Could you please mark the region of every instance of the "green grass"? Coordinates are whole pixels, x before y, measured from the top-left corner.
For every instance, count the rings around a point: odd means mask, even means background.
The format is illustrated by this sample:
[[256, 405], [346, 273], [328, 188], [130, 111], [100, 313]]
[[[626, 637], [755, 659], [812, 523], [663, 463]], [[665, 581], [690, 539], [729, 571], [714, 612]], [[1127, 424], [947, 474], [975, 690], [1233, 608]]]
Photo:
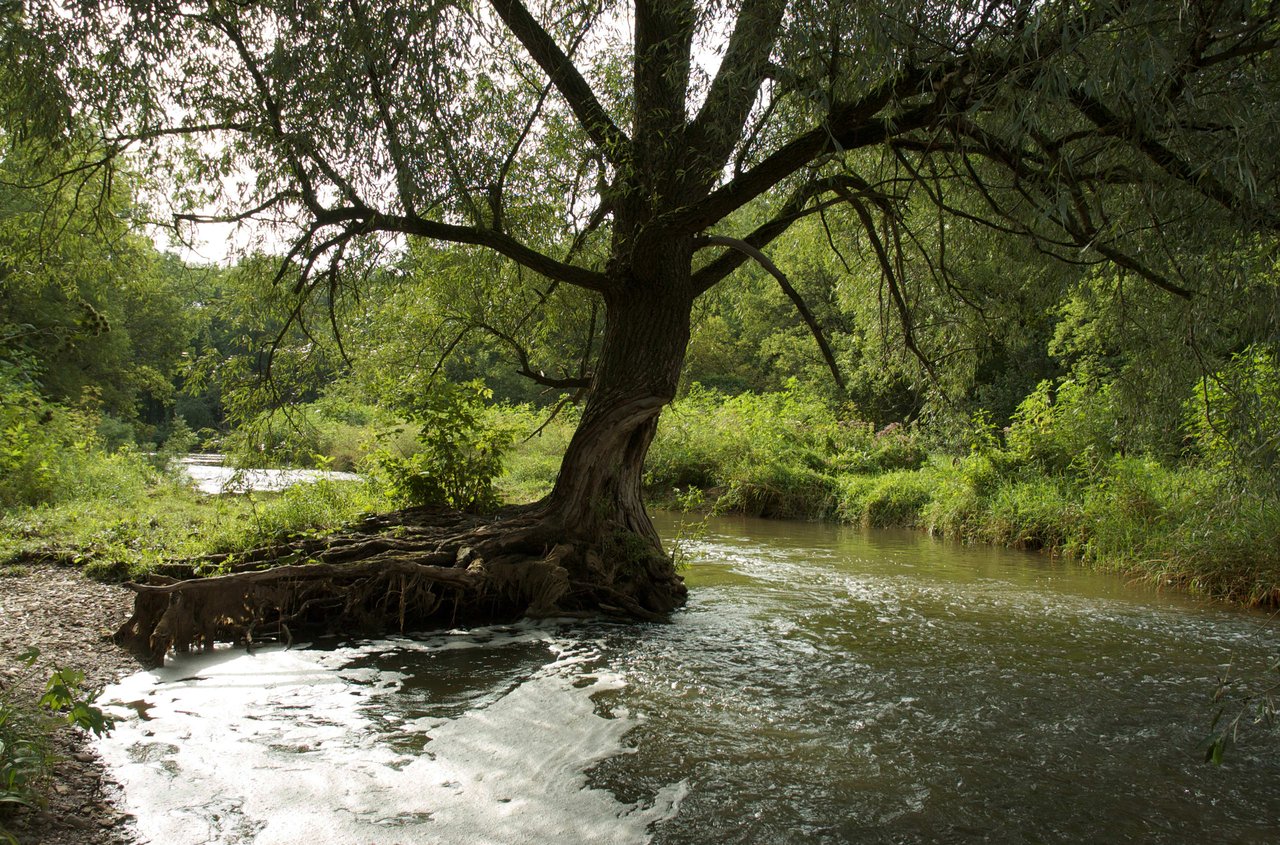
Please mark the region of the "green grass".
[[[936, 453], [926, 461], [919, 439], [910, 431], [891, 428], [877, 434], [864, 424], [841, 422], [831, 411], [794, 391], [766, 396], [747, 394], [731, 397], [699, 389], [665, 412], [645, 470], [649, 501], [672, 506], [695, 490], [713, 510], [779, 518], [832, 519], [868, 526], [910, 526], [962, 540], [1044, 550], [1171, 587], [1248, 604], [1280, 604], [1280, 491], [1209, 468], [1170, 466], [1145, 456], [1117, 456], [1056, 469], [1028, 455], [1036, 450], [1021, 442], [1019, 452], [990, 442], [962, 458]], [[91, 575], [106, 579], [135, 578], [160, 562], [258, 546], [284, 536], [331, 530], [394, 505], [375, 484], [323, 482], [296, 486], [283, 493], [209, 498], [153, 468], [136, 453], [79, 457], [84, 483], [66, 488], [53, 504], [14, 507], [0, 515], [0, 574], [20, 573], [24, 563], [45, 557], [82, 564]], [[545, 425], [544, 414], [528, 407], [489, 408], [488, 423], [515, 432], [515, 446], [505, 456], [496, 488], [506, 502], [532, 502], [549, 492], [577, 420], [571, 412]]]
[[366, 483], [325, 481], [296, 485], [283, 492], [211, 497], [194, 492], [183, 480], [154, 473], [138, 483], [126, 485], [108, 496], [98, 491], [57, 504], [9, 510], [0, 517], [0, 566], [16, 566], [25, 561], [51, 558], [82, 565], [88, 575], [104, 580], [121, 580], [142, 575], [161, 562], [254, 547], [284, 536], [328, 530], [353, 522], [367, 512], [391, 509], [378, 491]]
[[540, 499], [552, 489], [559, 470], [561, 459], [571, 439], [577, 420], [575, 412], [563, 412], [548, 422], [549, 411], [538, 411], [527, 406], [501, 406], [490, 410], [491, 423], [505, 427], [514, 432], [514, 445], [503, 457], [503, 472], [494, 481], [502, 501], [515, 504], [531, 503]]
[[895, 526], [914, 527], [922, 525], [923, 512], [931, 500], [931, 488], [936, 482], [936, 474], [933, 470], [896, 470], [875, 474], [852, 474], [841, 479], [838, 513], [843, 521], [870, 527], [886, 527]]

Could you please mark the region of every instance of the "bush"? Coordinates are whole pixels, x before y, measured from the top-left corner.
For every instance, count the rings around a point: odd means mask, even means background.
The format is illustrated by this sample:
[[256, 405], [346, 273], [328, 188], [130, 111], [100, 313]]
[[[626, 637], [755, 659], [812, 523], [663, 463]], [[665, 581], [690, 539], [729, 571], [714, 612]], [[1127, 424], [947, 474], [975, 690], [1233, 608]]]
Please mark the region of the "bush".
[[961, 538], [971, 538], [979, 529], [985, 516], [985, 500], [999, 482], [999, 476], [990, 458], [980, 453], [975, 453], [964, 459], [958, 459], [934, 470], [935, 481], [930, 500], [921, 510], [920, 523], [931, 532]]
[[1150, 576], [1159, 583], [1177, 586], [1199, 594], [1250, 604], [1280, 605], [1280, 491], [1259, 489], [1240, 490], [1216, 475], [1202, 473], [1199, 479], [1185, 479], [1169, 515], [1159, 548], [1148, 548]]
[[[403, 430], [396, 427], [401, 421], [385, 412], [369, 409], [367, 414], [355, 413], [345, 403], [336, 408], [322, 400], [316, 403], [262, 413], [247, 424], [235, 429], [223, 439], [223, 448], [243, 466], [264, 466], [315, 467], [322, 464], [327, 468], [342, 471], [352, 471], [375, 449], [380, 437], [384, 447]], [[412, 443], [411, 435], [404, 442]]]
[[1082, 477], [1089, 476], [1116, 451], [1118, 425], [1110, 397], [1111, 385], [1086, 377], [1062, 379], [1056, 386], [1050, 380], [1043, 381], [1018, 406], [1007, 434], [1007, 446], [1011, 457], [1037, 467], [1050, 474], [1070, 474]]
[[848, 433], [842, 444], [842, 451], [834, 457], [833, 463], [838, 470], [853, 473], [868, 473], [921, 468], [927, 459], [928, 452], [913, 429], [893, 422], [872, 436], [870, 423], [847, 423], [843, 426]]
[[1251, 347], [1237, 356], [1219, 372], [1200, 381], [1193, 397], [1187, 404], [1187, 426], [1205, 463], [1234, 478], [1280, 487], [1280, 361], [1277, 350], [1259, 345]]
[[364, 515], [384, 508], [389, 504], [375, 487], [363, 481], [320, 480], [296, 484], [277, 494], [246, 497], [222, 518], [210, 521], [201, 527], [203, 551], [219, 552], [253, 548], [301, 534], [324, 532], [356, 522]]
[[384, 447], [372, 453], [363, 466], [385, 489], [392, 500], [404, 505], [430, 505], [474, 511], [490, 510], [499, 505], [494, 480], [502, 472], [502, 456], [511, 445], [514, 433], [510, 428], [488, 425], [484, 403], [492, 395], [479, 381], [460, 385], [442, 383], [416, 399], [405, 412], [418, 427], [416, 452], [406, 455]]
[[99, 692], [84, 689], [82, 672], [69, 669], [54, 669], [39, 697], [29, 688], [39, 651], [29, 649], [17, 656], [18, 668], [7, 673], [6, 686], [0, 686], [0, 840], [17, 842], [2, 824], [2, 812], [15, 806], [39, 806], [43, 800], [42, 791], [55, 761], [50, 748], [50, 735], [61, 725], [69, 725], [101, 736], [111, 730], [113, 723], [95, 704]]
[[549, 419], [552, 409], [541, 409], [528, 405], [499, 405], [488, 408], [486, 426], [513, 432], [515, 442], [511, 450], [504, 455], [504, 473], [494, 481], [505, 502], [524, 503], [536, 501], [550, 492], [557, 477], [562, 458], [570, 441], [578, 419], [578, 409], [574, 406], [563, 406], [553, 419]]
[[794, 517], [817, 517], [831, 512], [836, 488], [830, 476], [837, 455], [871, 441], [870, 431], [862, 426], [843, 426], [827, 403], [792, 381], [784, 391], [768, 394], [741, 394], [730, 398], [696, 384], [664, 413], [646, 463], [645, 483], [650, 492], [662, 496], [684, 488], [721, 488], [724, 492], [719, 508]]
[[59, 502], [71, 498], [77, 493], [82, 467], [98, 458], [97, 420], [90, 414], [44, 400], [37, 392], [34, 385], [17, 369], [0, 360], [0, 508]]

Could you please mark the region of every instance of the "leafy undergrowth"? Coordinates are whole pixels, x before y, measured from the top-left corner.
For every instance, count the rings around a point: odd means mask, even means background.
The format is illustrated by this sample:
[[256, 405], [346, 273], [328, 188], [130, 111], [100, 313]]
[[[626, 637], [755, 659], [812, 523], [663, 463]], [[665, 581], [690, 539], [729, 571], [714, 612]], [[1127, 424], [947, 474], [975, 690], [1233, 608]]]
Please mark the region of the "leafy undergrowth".
[[[1088, 411], [1097, 396], [1078, 386], [1051, 398], [1038, 391], [1025, 402], [1011, 428], [1001, 434], [975, 421], [966, 453], [954, 454], [908, 427], [893, 425], [876, 432], [866, 423], [843, 419], [829, 405], [794, 386], [778, 394], [726, 396], [697, 386], [664, 414], [646, 466], [646, 494], [655, 506], [679, 507], [693, 489], [710, 510], [779, 518], [832, 519], [870, 526], [908, 526], [968, 541], [1042, 550], [1199, 594], [1247, 604], [1280, 604], [1280, 489], [1221, 458], [1220, 448], [1207, 434], [1200, 460], [1171, 461], [1119, 453]], [[295, 486], [281, 494], [211, 497], [199, 495], [178, 477], [157, 471], [136, 453], [77, 457], [88, 483], [60, 487], [56, 502], [13, 507], [0, 516], [0, 571], [42, 558], [80, 565], [96, 577], [113, 580], [135, 577], [165, 561], [256, 547], [289, 536], [328, 531], [404, 504], [375, 471], [371, 482], [320, 482]], [[528, 406], [490, 406], [476, 427], [503, 431], [516, 445], [502, 456], [495, 491], [506, 502], [532, 502], [549, 491], [576, 421], [571, 410], [552, 420]], [[468, 454], [446, 455], [448, 466], [470, 466]], [[487, 459], [486, 472], [497, 472], [499, 461]]]
[[[975, 420], [966, 453], [955, 455], [908, 427], [890, 426], [877, 432], [865, 423], [844, 421], [829, 406], [795, 388], [776, 394], [727, 396], [696, 387], [664, 413], [646, 466], [647, 499], [658, 507], [680, 510], [692, 490], [708, 510], [777, 518], [830, 519], [872, 527], [912, 527], [970, 542], [1040, 550], [1192, 593], [1250, 605], [1280, 605], [1280, 491], [1225, 464], [1190, 460], [1171, 464], [1148, 456], [1120, 454], [1107, 443], [1107, 429], [1087, 412], [1095, 397], [1082, 387], [1060, 391], [1056, 401], [1041, 392], [1032, 395], [1012, 427], [1001, 434]], [[497, 484], [508, 501], [531, 501], [549, 490], [572, 429], [572, 419], [557, 419], [539, 435], [515, 447]], [[531, 431], [537, 419], [525, 408], [523, 424]]]
[[4, 818], [8, 811], [20, 806], [37, 807], [42, 806], [46, 788], [56, 760], [51, 743], [54, 732], [69, 726], [102, 736], [113, 728], [113, 720], [96, 706], [98, 691], [84, 688], [84, 675], [75, 669], [55, 668], [41, 689], [37, 684], [34, 668], [40, 652], [33, 648], [15, 656], [16, 666], [3, 665], [4, 680], [0, 683], [0, 842], [17, 844], [17, 839], [6, 829]]
[[13, 510], [0, 515], [0, 566], [19, 566], [28, 561], [48, 560], [82, 566], [87, 575], [103, 580], [124, 580], [138, 577], [164, 561], [256, 547], [283, 537], [322, 532], [348, 524], [365, 514], [392, 508], [379, 489], [363, 482], [321, 480], [292, 487], [282, 492], [212, 497], [197, 493], [181, 478], [157, 474], [141, 485], [126, 488], [109, 495], [88, 495], [60, 503]]

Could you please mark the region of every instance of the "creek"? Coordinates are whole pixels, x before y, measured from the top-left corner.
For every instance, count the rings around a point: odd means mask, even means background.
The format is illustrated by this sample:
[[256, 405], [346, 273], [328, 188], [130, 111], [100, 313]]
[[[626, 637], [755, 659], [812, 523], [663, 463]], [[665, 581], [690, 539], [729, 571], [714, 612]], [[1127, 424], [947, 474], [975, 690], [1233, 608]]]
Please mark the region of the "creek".
[[223, 454], [195, 453], [180, 457], [176, 463], [190, 479], [193, 486], [201, 492], [210, 495], [239, 494], [251, 492], [279, 492], [293, 485], [325, 479], [336, 481], [358, 480], [357, 474], [325, 470], [257, 468], [243, 469], [227, 466]]
[[[1268, 617], [1167, 595], [1038, 555], [938, 542], [920, 534], [729, 518], [711, 520], [687, 571], [690, 603], [666, 625], [544, 622], [436, 634], [216, 652], [175, 658], [162, 670], [127, 677], [104, 694], [124, 721], [99, 746], [144, 837], [162, 843], [398, 843], [889, 843], [1280, 842], [1280, 730], [1251, 725], [1220, 767], [1202, 763], [1217, 678], [1226, 671], [1258, 683], [1280, 655], [1280, 631]], [[662, 517], [665, 537], [677, 531], [675, 517]]]

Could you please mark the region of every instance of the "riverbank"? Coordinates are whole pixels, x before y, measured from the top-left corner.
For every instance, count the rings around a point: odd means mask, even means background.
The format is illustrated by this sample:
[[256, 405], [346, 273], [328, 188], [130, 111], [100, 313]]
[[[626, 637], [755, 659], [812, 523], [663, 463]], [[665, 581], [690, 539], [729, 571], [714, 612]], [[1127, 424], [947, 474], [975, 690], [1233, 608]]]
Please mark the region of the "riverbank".
[[[131, 613], [134, 594], [116, 585], [100, 583], [85, 576], [80, 569], [69, 566], [33, 565], [0, 577], [0, 652], [5, 658], [4, 669], [10, 669], [9, 659], [31, 647], [40, 649], [35, 678], [46, 678], [54, 667], [74, 668], [84, 673], [87, 686], [99, 688], [141, 668], [137, 660], [111, 642], [111, 634]], [[64, 728], [52, 735], [52, 750], [57, 759], [44, 791], [48, 803], [41, 809], [16, 808], [0, 827], [11, 830], [22, 845], [128, 845], [136, 841], [129, 818], [116, 808], [117, 787], [106, 773], [85, 732]]]
[[1214, 474], [1192, 468], [1170, 468], [1148, 458], [1116, 458], [1084, 477], [1048, 474], [1029, 467], [998, 467], [988, 455], [976, 454], [960, 458], [933, 455], [917, 468], [838, 474], [778, 463], [767, 464], [742, 477], [708, 489], [672, 490], [665, 505], [678, 508], [690, 502], [708, 512], [795, 519], [824, 520], [876, 528], [910, 528], [962, 542], [1037, 551], [1169, 589], [1249, 607], [1280, 607], [1280, 499], [1266, 492], [1235, 488]]
[[[650, 478], [652, 499], [659, 502], [660, 480], [681, 477], [684, 487], [668, 486], [667, 505], [774, 517], [817, 518], [876, 527], [906, 526], [972, 541], [1045, 550], [1105, 568], [1134, 573], [1157, 584], [1248, 603], [1275, 603], [1277, 537], [1271, 511], [1242, 512], [1252, 499], [1224, 496], [1210, 473], [1195, 474], [1136, 457], [1113, 460], [1088, 480], [1048, 476], [980, 451], [961, 458], [930, 457], [912, 446], [910, 433], [878, 433], [879, 465], [870, 472], [834, 471], [834, 461], [796, 462], [794, 451], [777, 448], [769, 460], [692, 464], [671, 460], [679, 441], [659, 441]], [[129, 614], [133, 594], [96, 578], [121, 578], [197, 548], [236, 547], [289, 533], [329, 531], [354, 518], [373, 503], [364, 484], [320, 482], [261, 496], [205, 498], [165, 479], [156, 479], [139, 495], [3, 516], [11, 550], [0, 583], [0, 652], [8, 658], [34, 645], [42, 651], [44, 671], [56, 664], [83, 670], [90, 685], [100, 686], [138, 669], [140, 664], [110, 642], [110, 635]], [[56, 739], [60, 760], [44, 812], [21, 811], [10, 823], [22, 843], [120, 845], [131, 842], [129, 820], [112, 808], [113, 787], [82, 737], [66, 732]], [[553, 467], [554, 462], [527, 450], [512, 457], [503, 489], [512, 497], [511, 479], [518, 477], [533, 490], [551, 477], [528, 467]], [[1176, 542], [1188, 560], [1196, 546], [1211, 550], [1191, 576], [1178, 576], [1158, 553]], [[713, 483], [700, 488], [689, 480], [694, 465]], [[915, 468], [882, 466], [893, 461], [915, 463]], [[1217, 581], [1190, 581], [1208, 570]]]
[[[696, 388], [665, 411], [646, 463], [646, 496], [659, 507], [772, 518], [833, 521], [863, 526], [913, 528], [946, 538], [1043, 552], [1170, 589], [1247, 606], [1280, 606], [1280, 490], [1263, 467], [1240, 466], [1204, 444], [1175, 457], [1120, 451], [1106, 427], [1082, 407], [1036, 406], [1002, 432], [975, 420], [969, 431], [939, 442], [917, 428], [892, 425], [875, 432], [868, 424], [842, 418], [829, 405], [799, 391], [727, 396]], [[549, 490], [573, 423], [558, 421], [512, 451], [498, 486], [508, 498], [529, 502]]]

